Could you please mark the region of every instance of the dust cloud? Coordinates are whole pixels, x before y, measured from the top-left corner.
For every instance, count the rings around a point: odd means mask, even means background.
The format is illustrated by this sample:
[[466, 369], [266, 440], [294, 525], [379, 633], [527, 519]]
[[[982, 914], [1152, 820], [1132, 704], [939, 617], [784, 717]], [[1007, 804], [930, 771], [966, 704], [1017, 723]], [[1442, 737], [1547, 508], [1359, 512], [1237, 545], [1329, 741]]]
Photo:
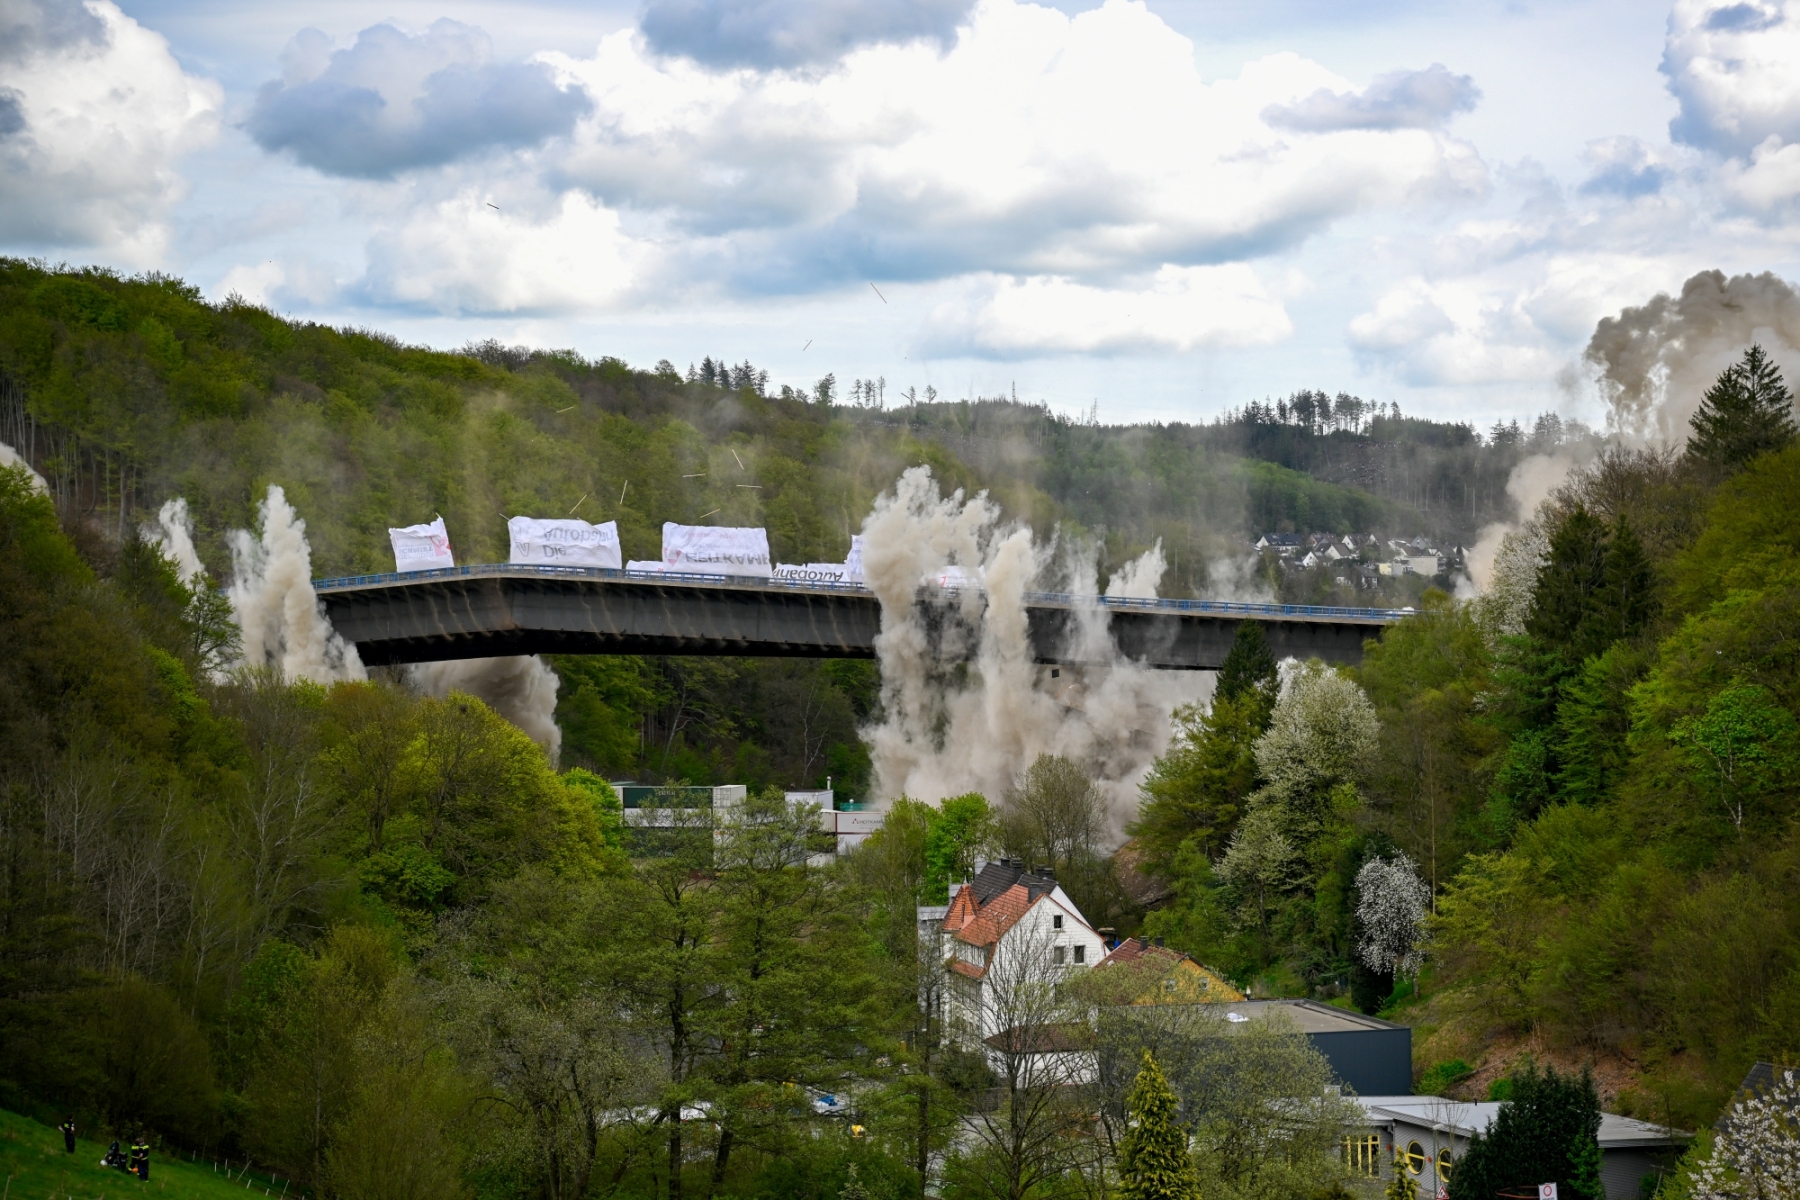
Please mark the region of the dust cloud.
[[[1095, 596], [1098, 590], [1092, 547], [1042, 545], [1024, 526], [1004, 524], [997, 506], [983, 493], [967, 500], [961, 491], [943, 497], [928, 467], [911, 468], [878, 501], [863, 527], [865, 576], [882, 609], [882, 628], [875, 641], [882, 677], [882, 719], [862, 732], [875, 764], [875, 795], [884, 802], [902, 794], [931, 802], [974, 790], [997, 800], [1040, 753], [1059, 754], [1085, 766], [1108, 800], [1114, 837], [1136, 807], [1137, 785], [1169, 740], [1172, 708], [1199, 695], [1211, 678], [1197, 672], [1159, 672], [1136, 665], [1117, 653], [1107, 632], [1108, 615], [1097, 599], [1075, 604], [1067, 657], [1080, 665], [1063, 666], [1056, 677], [1033, 662], [1024, 598], [1045, 579], [1057, 578], [1069, 592]], [[932, 607], [914, 604], [922, 581], [953, 565], [985, 585], [946, 591]], [[1162, 555], [1158, 546], [1114, 576], [1114, 587], [1154, 592]]]
[[[1494, 522], [1483, 527], [1465, 559], [1468, 576], [1458, 584], [1458, 597], [1466, 599], [1488, 594], [1495, 585], [1507, 540], [1526, 536], [1540, 506], [1578, 468], [1591, 459], [1592, 453], [1585, 449], [1580, 452], [1562, 452], [1530, 455], [1518, 463], [1509, 475], [1506, 490], [1515, 507], [1515, 518], [1510, 521]], [[1520, 561], [1516, 555], [1504, 555], [1506, 563], [1517, 566]], [[1533, 535], [1542, 540], [1540, 531]]]
[[366, 673], [355, 648], [333, 630], [312, 587], [311, 557], [303, 520], [299, 519], [280, 486], [272, 485], [258, 508], [260, 533], [234, 529], [226, 535], [232, 558], [232, 582], [227, 595], [242, 634], [242, 665], [276, 667], [286, 679], [307, 679], [319, 683], [365, 679]]
[[1679, 445], [1686, 440], [1689, 421], [1709, 386], [1754, 343], [1761, 343], [1791, 382], [1800, 366], [1800, 296], [1790, 284], [1771, 273], [1727, 277], [1715, 269], [1690, 276], [1676, 298], [1660, 293], [1647, 302], [1600, 321], [1583, 356], [1599, 372], [1598, 383], [1610, 407], [1613, 426], [1624, 437], [1644, 444]]
[[49, 491], [47, 481], [9, 444], [0, 441], [0, 468], [19, 466], [24, 468], [32, 482], [32, 489], [38, 493], [47, 495]]
[[407, 669], [407, 679], [415, 690], [440, 699], [455, 690], [478, 698], [536, 742], [545, 752], [552, 766], [558, 763], [562, 735], [554, 717], [559, 677], [540, 656], [511, 656], [417, 664]]
[[173, 566], [182, 582], [191, 588], [206, 579], [207, 573], [194, 545], [192, 520], [185, 499], [178, 497], [165, 501], [155, 518], [143, 526], [142, 532], [146, 540], [156, 545]]
[[1161, 580], [1167, 569], [1167, 562], [1163, 552], [1162, 541], [1158, 538], [1150, 551], [1126, 563], [1110, 578], [1104, 594], [1110, 598], [1132, 598], [1153, 599], [1157, 597]]
[[[1687, 440], [1690, 420], [1710, 385], [1753, 344], [1761, 344], [1791, 381], [1800, 370], [1800, 293], [1773, 273], [1728, 276], [1713, 269], [1690, 276], [1676, 297], [1660, 292], [1649, 301], [1600, 320], [1583, 354], [1608, 409], [1614, 443], [1644, 447], [1679, 446]], [[1506, 487], [1516, 506], [1516, 519], [1484, 526], [1468, 555], [1469, 576], [1458, 595], [1488, 599], [1497, 629], [1513, 633], [1520, 617], [1520, 589], [1528, 595], [1547, 532], [1533, 523], [1540, 505], [1599, 449], [1588, 447], [1589, 453], [1534, 455], [1517, 464]]]

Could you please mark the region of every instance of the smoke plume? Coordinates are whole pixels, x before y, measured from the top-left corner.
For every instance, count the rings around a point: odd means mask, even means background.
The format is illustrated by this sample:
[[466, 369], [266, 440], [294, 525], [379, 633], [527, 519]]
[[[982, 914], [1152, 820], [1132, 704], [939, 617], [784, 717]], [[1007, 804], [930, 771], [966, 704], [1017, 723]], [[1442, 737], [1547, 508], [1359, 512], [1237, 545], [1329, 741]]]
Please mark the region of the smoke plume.
[[416, 690], [441, 699], [452, 691], [464, 692], [484, 702], [543, 748], [553, 767], [559, 761], [561, 731], [554, 718], [559, 678], [542, 658], [535, 656], [510, 656], [418, 664], [408, 669], [408, 676]]
[[1647, 303], [1601, 320], [1583, 355], [1600, 372], [1599, 385], [1611, 407], [1613, 425], [1621, 434], [1639, 441], [1678, 446], [1686, 440], [1689, 422], [1708, 386], [1753, 343], [1761, 343], [1791, 382], [1800, 363], [1800, 297], [1791, 285], [1771, 273], [1727, 277], [1719, 270], [1696, 273], [1684, 283], [1679, 298], [1660, 293]]
[[[863, 732], [875, 765], [877, 797], [906, 795], [930, 801], [975, 790], [997, 800], [1040, 753], [1058, 754], [1083, 765], [1109, 800], [1115, 834], [1135, 807], [1137, 784], [1168, 742], [1172, 707], [1202, 691], [1206, 680], [1199, 672], [1155, 672], [1121, 658], [1107, 633], [1108, 613], [1096, 602], [1077, 606], [1067, 658], [1078, 665], [1062, 667], [1057, 678], [1034, 663], [1023, 596], [1043, 575], [1064, 575], [1070, 592], [1096, 593], [1092, 548], [1066, 548], [1061, 560], [1022, 526], [1002, 526], [999, 509], [983, 493], [965, 501], [962, 491], [943, 498], [927, 466], [906, 470], [892, 492], [881, 496], [863, 527], [865, 579], [882, 606], [882, 627], [875, 644], [882, 671], [883, 719]], [[949, 592], [937, 617], [914, 605], [921, 580], [952, 565], [985, 584]], [[1159, 575], [1160, 547], [1120, 572], [1114, 584], [1143, 589]]]
[[334, 632], [312, 587], [310, 557], [304, 521], [299, 519], [279, 486], [272, 485], [258, 507], [260, 534], [234, 529], [226, 536], [232, 558], [232, 581], [228, 596], [242, 635], [243, 664], [250, 666], [274, 666], [288, 679], [304, 678], [320, 683], [367, 678], [355, 648]]
[[193, 525], [185, 498], [176, 497], [165, 502], [153, 520], [145, 524], [142, 531], [146, 539], [154, 543], [174, 566], [182, 582], [191, 588], [206, 578], [206, 570], [197, 553], [193, 538]]
[[[1753, 344], [1761, 343], [1791, 381], [1800, 367], [1800, 293], [1773, 274], [1727, 276], [1713, 269], [1690, 276], [1676, 298], [1660, 292], [1644, 305], [1624, 308], [1617, 317], [1601, 318], [1583, 356], [1598, 373], [1597, 383], [1610, 408], [1610, 424], [1616, 437], [1628, 443], [1677, 446], [1686, 442], [1690, 420], [1710, 385]], [[1532, 523], [1540, 504], [1593, 454], [1562, 452], [1526, 457], [1513, 470], [1506, 489], [1516, 505], [1516, 519], [1484, 526], [1467, 557], [1469, 577], [1460, 594], [1484, 596], [1494, 629], [1512, 633], [1522, 616], [1521, 595], [1528, 596], [1546, 532]]]

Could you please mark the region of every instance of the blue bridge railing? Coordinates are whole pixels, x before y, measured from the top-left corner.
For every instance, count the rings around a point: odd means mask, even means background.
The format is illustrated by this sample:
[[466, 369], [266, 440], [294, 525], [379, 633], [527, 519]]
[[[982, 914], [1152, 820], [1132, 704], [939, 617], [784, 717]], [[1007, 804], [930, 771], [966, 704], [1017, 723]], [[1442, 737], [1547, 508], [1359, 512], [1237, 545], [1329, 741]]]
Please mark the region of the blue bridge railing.
[[[727, 586], [744, 589], [827, 593], [860, 596], [873, 594], [865, 585], [683, 572], [651, 572], [617, 569], [529, 564], [475, 564], [409, 572], [391, 572], [315, 580], [315, 591], [325, 593], [354, 588], [487, 576], [604, 580], [684, 586]], [[1391, 624], [1415, 613], [1413, 608], [1371, 608], [1192, 599], [1129, 598], [1046, 592], [1025, 592], [1026, 604], [1065, 607], [1095, 606], [1106, 610], [1210, 614], [1227, 616], [1304, 619], [1321, 618]]]

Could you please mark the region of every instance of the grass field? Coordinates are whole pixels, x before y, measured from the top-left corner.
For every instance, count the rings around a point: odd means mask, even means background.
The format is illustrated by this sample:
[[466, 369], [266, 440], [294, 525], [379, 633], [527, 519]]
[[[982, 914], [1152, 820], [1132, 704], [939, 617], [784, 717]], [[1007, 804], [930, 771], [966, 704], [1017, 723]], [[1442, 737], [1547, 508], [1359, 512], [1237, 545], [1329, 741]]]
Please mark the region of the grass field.
[[0, 1109], [0, 1200], [129, 1200], [133, 1198], [168, 1200], [236, 1200], [282, 1194], [279, 1183], [266, 1193], [272, 1181], [266, 1174], [254, 1170], [247, 1179], [237, 1174], [244, 1164], [234, 1163], [234, 1174], [228, 1178], [220, 1165], [203, 1159], [190, 1163], [153, 1151], [149, 1182], [98, 1165], [111, 1138], [107, 1135], [100, 1142], [78, 1137], [76, 1153], [66, 1154], [60, 1132], [17, 1114]]

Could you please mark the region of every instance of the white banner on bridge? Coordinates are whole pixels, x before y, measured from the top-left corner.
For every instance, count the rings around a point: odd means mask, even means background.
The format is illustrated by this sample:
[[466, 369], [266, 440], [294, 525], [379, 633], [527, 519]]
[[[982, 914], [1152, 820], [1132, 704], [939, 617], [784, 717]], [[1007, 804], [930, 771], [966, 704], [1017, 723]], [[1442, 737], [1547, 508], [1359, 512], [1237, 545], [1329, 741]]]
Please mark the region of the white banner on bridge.
[[663, 561], [668, 572], [734, 575], [768, 578], [772, 575], [771, 560], [766, 531], [760, 528], [684, 526], [670, 522], [663, 525]]
[[400, 528], [388, 528], [396, 562], [396, 572], [401, 573], [451, 567], [455, 565], [442, 516], [430, 523]]
[[845, 582], [847, 564], [812, 563], [803, 565], [793, 564], [779, 564], [774, 569], [773, 578], [779, 581], [792, 582], [838, 584]]
[[924, 576], [921, 581], [925, 586], [935, 586], [942, 589], [951, 590], [969, 587], [981, 587], [984, 583], [983, 573], [979, 571], [972, 574], [957, 565], [946, 565], [935, 572]]
[[864, 541], [861, 535], [852, 536], [851, 547], [846, 559], [843, 583], [860, 585], [865, 584], [863, 561], [863, 547]]
[[510, 562], [516, 564], [559, 565], [618, 569], [623, 564], [616, 521], [594, 525], [579, 519], [537, 519], [515, 515], [508, 522], [511, 545]]
[[667, 573], [667, 565], [659, 560], [631, 560], [626, 566], [627, 571], [647, 573]]

